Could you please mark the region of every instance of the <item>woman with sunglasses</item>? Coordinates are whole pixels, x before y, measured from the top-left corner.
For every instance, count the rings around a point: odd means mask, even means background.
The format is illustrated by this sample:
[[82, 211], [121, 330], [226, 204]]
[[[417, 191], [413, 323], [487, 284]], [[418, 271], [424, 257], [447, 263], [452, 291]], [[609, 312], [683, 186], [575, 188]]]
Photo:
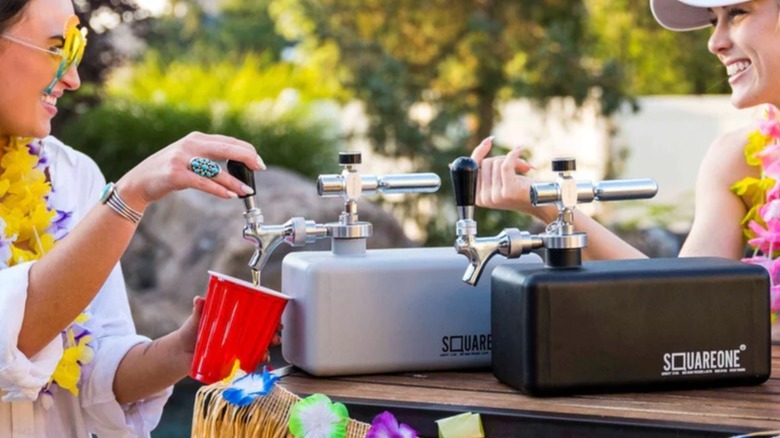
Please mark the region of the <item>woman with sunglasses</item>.
[[82, 437], [94, 433], [105, 437], [146, 436], [156, 425], [173, 383], [186, 376], [190, 366], [202, 301], [196, 298], [191, 316], [178, 330], [153, 342], [135, 333], [119, 262], [147, 206], [176, 190], [192, 188], [226, 199], [253, 192], [221, 169], [213, 160], [237, 159], [256, 171], [265, 167], [252, 145], [224, 136], [193, 133], [147, 158], [115, 183], [107, 184], [93, 161], [49, 136], [51, 119], [57, 114], [57, 101], [65, 92], [79, 89], [80, 79], [76, 68], [86, 43], [85, 31], [79, 30], [71, 0], [3, 0], [0, 4], [0, 227], [0, 437]]
[[[735, 1], [731, 0], [650, 0], [651, 9], [658, 22], [670, 30], [681, 31], [712, 27], [708, 48], [724, 66], [732, 90], [731, 101], [739, 109], [768, 103], [771, 116], [780, 105], [780, 22], [780, 0]], [[751, 133], [757, 132], [755, 125], [726, 135], [714, 141], [703, 159], [696, 182], [695, 218], [688, 237], [681, 250], [680, 256], [716, 256], [737, 259], [743, 255], [745, 247], [744, 230], [755, 207], [766, 199], [760, 195], [770, 187], [763, 187], [762, 193], [744, 193], [738, 184], [746, 178], [761, 180], [762, 170], [758, 158], [746, 157], [745, 148], [755, 143]], [[493, 140], [489, 137], [474, 149], [472, 156], [480, 165], [477, 200], [478, 205], [490, 208], [520, 210], [549, 224], [558, 213], [554, 206], [535, 207], [530, 204], [529, 189], [534, 180], [524, 175], [534, 168], [520, 157], [522, 149], [516, 148], [505, 156], [488, 157]], [[642, 253], [581, 212], [576, 212], [575, 227], [589, 235], [586, 258], [597, 259], [643, 258]]]

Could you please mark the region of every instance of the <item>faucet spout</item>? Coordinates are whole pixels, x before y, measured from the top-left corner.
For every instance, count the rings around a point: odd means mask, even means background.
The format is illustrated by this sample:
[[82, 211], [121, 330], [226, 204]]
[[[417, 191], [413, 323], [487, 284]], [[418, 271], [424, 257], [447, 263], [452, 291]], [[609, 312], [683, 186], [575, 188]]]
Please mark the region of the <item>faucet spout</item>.
[[300, 217], [292, 218], [282, 225], [268, 225], [251, 219], [256, 216], [247, 215], [247, 222], [243, 232], [244, 239], [253, 243], [256, 248], [248, 264], [253, 271], [260, 272], [266, 264], [271, 255], [280, 244], [284, 242], [293, 247], [300, 247], [330, 236], [326, 226]]
[[243, 233], [244, 239], [252, 242], [256, 248], [248, 264], [253, 271], [261, 271], [266, 264], [270, 256], [280, 243], [282, 243], [287, 233], [287, 228], [283, 225], [278, 225], [248, 224]]
[[541, 237], [513, 228], [507, 228], [497, 235], [490, 237], [476, 237], [472, 234], [462, 234], [458, 236], [455, 246], [457, 252], [466, 256], [470, 263], [461, 279], [466, 283], [475, 286], [478, 282], [486, 265], [494, 255], [500, 254], [508, 259], [516, 258], [544, 245]]
[[469, 264], [461, 280], [472, 286], [476, 286], [487, 263], [499, 250], [498, 237], [477, 238], [472, 236], [459, 236], [455, 243], [455, 248], [458, 253], [468, 257]]

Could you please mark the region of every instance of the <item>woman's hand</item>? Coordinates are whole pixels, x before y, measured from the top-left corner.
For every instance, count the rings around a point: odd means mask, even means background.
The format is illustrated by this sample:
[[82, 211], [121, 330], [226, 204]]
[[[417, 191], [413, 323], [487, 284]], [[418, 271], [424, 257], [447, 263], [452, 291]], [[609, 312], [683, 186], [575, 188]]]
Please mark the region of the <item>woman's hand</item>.
[[196, 156], [221, 161], [229, 159], [242, 162], [254, 171], [264, 169], [265, 165], [251, 144], [231, 137], [194, 132], [152, 155], [132, 169], [120, 179], [117, 185], [125, 202], [136, 210], [143, 211], [147, 205], [160, 199], [174, 191], [192, 188], [224, 198], [231, 198], [252, 193], [251, 188], [245, 185], [225, 171], [221, 171], [216, 177], [210, 179], [196, 174], [189, 168], [189, 161]]
[[477, 205], [483, 207], [507, 210], [517, 210], [533, 215], [535, 208], [530, 201], [530, 188], [534, 180], [523, 175], [527, 172], [536, 168], [520, 157], [523, 150], [521, 147], [515, 147], [507, 156], [487, 157], [491, 150], [493, 137], [491, 136], [482, 141], [471, 154], [471, 158], [475, 160], [479, 167], [476, 200]]
[[[192, 313], [179, 329], [175, 332], [180, 346], [179, 350], [191, 356], [194, 354], [197, 338], [199, 324], [205, 302], [205, 298], [196, 295], [193, 300], [193, 309]], [[277, 346], [281, 344], [281, 331], [284, 325], [280, 323], [271, 341], [271, 346]], [[267, 350], [262, 362], [269, 362], [271, 358]]]
[[[281, 332], [283, 328], [283, 324], [281, 323], [280, 323], [273, 337], [271, 342], [271, 346], [276, 346], [281, 345]], [[268, 363], [271, 359], [269, 350], [267, 350], [264, 356], [263, 361], [264, 363]]]
[[194, 354], [200, 320], [205, 302], [205, 298], [196, 295], [193, 300], [193, 308], [192, 313], [177, 331], [178, 336], [182, 351], [190, 355]]

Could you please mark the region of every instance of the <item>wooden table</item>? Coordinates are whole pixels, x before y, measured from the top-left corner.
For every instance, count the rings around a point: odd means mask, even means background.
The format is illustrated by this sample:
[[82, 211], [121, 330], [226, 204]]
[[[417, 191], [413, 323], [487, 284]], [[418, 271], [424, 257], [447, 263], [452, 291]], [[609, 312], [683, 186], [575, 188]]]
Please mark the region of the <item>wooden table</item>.
[[298, 370], [283, 378], [281, 385], [300, 396], [322, 393], [346, 404], [352, 418], [369, 422], [378, 413], [389, 409], [401, 421], [410, 425], [424, 436], [437, 436], [435, 420], [465, 412], [480, 413], [487, 437], [651, 437], [672, 436], [676, 437], [727, 436], [765, 430], [780, 430], [780, 344], [772, 347], [772, 376], [766, 383], [756, 386], [662, 392], [594, 395], [548, 398], [535, 398], [524, 395], [498, 382], [489, 371], [416, 373], [328, 378], [315, 378]]

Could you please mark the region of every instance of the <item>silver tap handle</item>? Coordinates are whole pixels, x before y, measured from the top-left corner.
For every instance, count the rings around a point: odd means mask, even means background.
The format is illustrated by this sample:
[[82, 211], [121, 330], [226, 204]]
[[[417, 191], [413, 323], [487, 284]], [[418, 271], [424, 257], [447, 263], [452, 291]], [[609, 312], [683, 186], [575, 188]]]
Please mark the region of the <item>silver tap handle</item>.
[[441, 180], [439, 176], [433, 173], [411, 173], [407, 174], [391, 174], [378, 177], [378, 190], [384, 194], [415, 193], [430, 193], [435, 192], [441, 187]]
[[[595, 200], [602, 201], [610, 201], [653, 198], [659, 189], [657, 184], [653, 179], [627, 179], [623, 180], [605, 180], [594, 185], [591, 181], [577, 181], [577, 203], [587, 203]], [[531, 203], [536, 206], [551, 204], [558, 202], [561, 198], [560, 186], [555, 182], [532, 184], [530, 191]]]
[[[441, 186], [441, 181], [437, 174], [430, 173], [412, 173], [408, 174], [394, 174], [382, 176], [366, 175], [360, 175], [362, 195], [372, 195], [378, 191], [385, 194], [416, 193], [426, 193], [435, 192]], [[317, 189], [320, 197], [341, 197], [346, 191], [346, 179], [340, 174], [319, 175], [317, 183]]]
[[595, 199], [601, 201], [633, 200], [634, 199], [646, 199], [654, 197], [657, 193], [658, 189], [657, 183], [651, 179], [633, 179], [631, 180], [611, 180], [603, 181], [597, 184], [594, 189]]

